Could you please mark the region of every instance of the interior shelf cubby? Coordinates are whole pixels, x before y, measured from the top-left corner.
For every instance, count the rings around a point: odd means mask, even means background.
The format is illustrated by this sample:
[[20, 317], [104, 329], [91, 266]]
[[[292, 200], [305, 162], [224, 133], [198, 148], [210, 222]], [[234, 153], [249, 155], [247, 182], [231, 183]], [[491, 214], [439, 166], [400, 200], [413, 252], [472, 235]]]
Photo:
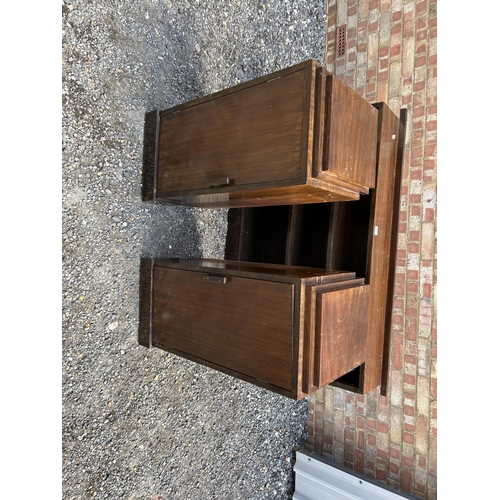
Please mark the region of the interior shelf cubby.
[[340, 202], [246, 208], [229, 210], [225, 259], [318, 268], [323, 269], [340, 269], [354, 271], [358, 277], [368, 278], [369, 271], [368, 267], [369, 257], [368, 237], [370, 217], [370, 195], [365, 195], [356, 203]]

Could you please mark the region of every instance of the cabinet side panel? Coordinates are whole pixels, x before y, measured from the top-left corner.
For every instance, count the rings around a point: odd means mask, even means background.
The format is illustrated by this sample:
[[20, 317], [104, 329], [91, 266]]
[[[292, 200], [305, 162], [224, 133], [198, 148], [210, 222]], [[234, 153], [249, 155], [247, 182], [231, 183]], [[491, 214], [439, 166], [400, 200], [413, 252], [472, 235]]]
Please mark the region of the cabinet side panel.
[[319, 387], [329, 383], [355, 368], [365, 361], [368, 311], [369, 286], [359, 286], [317, 294], [316, 339], [315, 354], [314, 385]]
[[342, 178], [350, 180], [363, 186], [371, 188], [375, 186], [376, 157], [377, 139], [378, 110], [338, 79], [333, 76], [332, 85], [330, 124], [330, 137], [328, 159], [328, 171]]
[[155, 268], [153, 289], [154, 297], [153, 345], [167, 349], [173, 349], [291, 391], [292, 350], [293, 285], [231, 276], [216, 276], [206, 280], [207, 274], [159, 267]]
[[302, 163], [304, 144], [304, 120], [309, 118], [304, 113], [304, 100], [307, 96], [306, 73], [304, 69], [274, 80], [245, 89], [160, 118], [157, 197], [161, 198], [178, 191], [205, 190], [215, 187], [230, 190], [235, 186], [306, 178]]

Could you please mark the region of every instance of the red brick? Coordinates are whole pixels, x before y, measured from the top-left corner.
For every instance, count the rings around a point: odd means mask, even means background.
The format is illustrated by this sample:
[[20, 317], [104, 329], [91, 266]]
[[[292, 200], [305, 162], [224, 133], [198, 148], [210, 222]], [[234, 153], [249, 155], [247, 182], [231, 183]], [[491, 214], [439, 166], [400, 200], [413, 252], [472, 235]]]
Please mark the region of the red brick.
[[424, 0], [420, 2], [417, 2], [416, 7], [416, 12], [417, 16], [422, 14], [427, 13], [427, 0]]
[[389, 470], [392, 474], [397, 475], [399, 475], [400, 470], [400, 466], [397, 464], [393, 462], [390, 462], [389, 465]]
[[431, 349], [431, 358], [436, 359], [437, 357], [437, 347], [433, 346]]
[[365, 435], [364, 431], [360, 430], [359, 430], [357, 434], [357, 447], [362, 450], [364, 450], [365, 446]]
[[416, 341], [417, 337], [417, 320], [415, 319], [410, 318], [406, 319], [406, 339], [409, 341]]
[[357, 11], [357, 7], [355, 6], [349, 8], [347, 14], [348, 12], [348, 16], [352, 16], [356, 15]]
[[431, 396], [433, 399], [437, 399], [437, 378], [436, 380], [433, 376], [431, 379]]
[[426, 468], [427, 462], [427, 460], [425, 456], [423, 455], [419, 455], [418, 458], [417, 462], [419, 467], [422, 468]]
[[404, 321], [404, 318], [402, 314], [398, 314], [394, 313], [392, 317], [392, 324], [395, 325], [403, 325]]
[[427, 38], [428, 33], [427, 30], [417, 30], [417, 34], [416, 38], [417, 42], [426, 40]]
[[411, 292], [418, 293], [419, 286], [418, 283], [412, 282], [408, 282], [407, 285], [407, 292]]
[[387, 58], [389, 54], [389, 47], [385, 46], [383, 46], [379, 48], [379, 58]]
[[390, 47], [390, 56], [394, 58], [400, 55], [401, 53], [401, 46], [399, 45], [395, 45]]
[[423, 129], [424, 125], [424, 123], [423, 119], [415, 119], [414, 117], [413, 122], [413, 129], [415, 130], [419, 129]]
[[369, 10], [374, 10], [378, 9], [378, 0], [370, 0], [369, 3]]
[[355, 470], [359, 473], [364, 473], [364, 452], [360, 450], [356, 450], [355, 453], [355, 462], [356, 462], [355, 466]]
[[367, 418], [367, 425], [368, 429], [375, 430], [377, 430], [377, 420], [372, 418]]
[[403, 466], [410, 468], [413, 468], [413, 462], [414, 464], [413, 458], [409, 457], [403, 457], [402, 462]]
[[402, 16], [402, 11], [401, 10], [393, 12], [392, 17], [392, 22], [397, 22], [401, 20]]
[[367, 439], [367, 444], [371, 446], [375, 446], [376, 444], [376, 437], [372, 434], [368, 434]]
[[427, 121], [426, 125], [427, 131], [432, 131], [437, 130], [437, 121], [435, 120], [430, 120], [432, 121]]
[[[410, 243], [408, 246], [408, 253], [413, 253], [418, 254], [420, 250], [420, 245], [416, 243]], [[420, 212], [420, 207], [419, 210]]]
[[[436, 154], [436, 148], [437, 150], [436, 144], [428, 144], [430, 143], [426, 144], [424, 151], [426, 159], [427, 158], [434, 158]], [[429, 113], [431, 113], [430, 108], [432, 107], [429, 107]], [[436, 113], [436, 111], [433, 111], [433, 113]]]
[[405, 360], [405, 364], [414, 365], [416, 365], [416, 356], [407, 354], [404, 358]]
[[430, 208], [426, 208], [425, 211], [425, 218], [424, 216], [425, 221], [434, 221], [435, 219], [435, 213], [434, 209]]
[[415, 31], [414, 27], [413, 22], [405, 22], [404, 25], [404, 29], [403, 34], [404, 38], [410, 38], [414, 36]]
[[377, 451], [377, 456], [386, 461], [388, 460], [389, 456], [388, 452], [379, 448]]
[[426, 486], [422, 483], [420, 483], [416, 481], [415, 484], [415, 492], [416, 492], [424, 494], [426, 490]]
[[362, 416], [358, 416], [356, 420], [356, 428], [359, 429], [363, 429], [365, 428], [365, 424], [364, 419]]
[[414, 83], [413, 88], [414, 92], [418, 92], [424, 90], [425, 88], [425, 81], [420, 81], [422, 82], [418, 82]]
[[434, 159], [428, 159], [424, 161], [424, 170], [435, 170], [436, 164], [436, 160]]
[[381, 434], [388, 434], [389, 432], [389, 426], [387, 423], [379, 421], [378, 426], [378, 432]]
[[377, 468], [376, 473], [376, 479], [379, 481], [383, 481], [384, 483], [387, 479], [387, 474], [386, 470]]
[[398, 333], [393, 333], [392, 348], [392, 365], [393, 369], [402, 369], [402, 357], [403, 335]]
[[[411, 208], [410, 212], [412, 216], [420, 216], [421, 208], [419, 205], [412, 205]], [[420, 170], [415, 170], [415, 175], [414, 180], [416, 180], [420, 179], [422, 175], [422, 171], [419, 169]]]
[[345, 441], [352, 443], [354, 442], [354, 438], [355, 434], [354, 430], [349, 428], [345, 428]]
[[415, 411], [414, 407], [408, 405], [404, 405], [404, 415], [410, 416], [414, 416], [415, 415]]
[[401, 472], [401, 489], [406, 492], [411, 492], [412, 478], [413, 480], [412, 475], [410, 471], [404, 468]]
[[416, 25], [417, 27], [417, 29], [423, 29], [427, 27], [427, 19], [424, 17], [417, 19]]
[[391, 459], [400, 460], [401, 456], [400, 450], [399, 449], [394, 447], [395, 446], [390, 446], [390, 455]]
[[403, 432], [403, 441], [410, 444], [414, 444], [414, 435], [408, 432]]

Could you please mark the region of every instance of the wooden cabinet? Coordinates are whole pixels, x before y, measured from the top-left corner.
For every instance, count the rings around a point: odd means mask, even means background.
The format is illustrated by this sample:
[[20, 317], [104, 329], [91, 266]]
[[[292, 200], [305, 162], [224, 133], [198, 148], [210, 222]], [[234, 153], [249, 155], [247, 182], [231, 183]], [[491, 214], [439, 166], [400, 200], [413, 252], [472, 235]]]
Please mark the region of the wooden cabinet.
[[366, 360], [366, 331], [369, 290], [364, 284], [364, 279], [356, 279], [354, 272], [342, 272], [304, 267], [204, 259], [177, 260], [144, 260], [141, 269], [141, 289], [143, 313], [140, 327], [139, 340], [141, 344], [164, 349], [293, 398], [300, 398], [356, 368]]
[[386, 391], [402, 164], [406, 116], [405, 109], [398, 118], [383, 102], [372, 106], [312, 60], [162, 112], [153, 111], [146, 115], [143, 178], [143, 199], [198, 206], [230, 208], [225, 259], [141, 260], [139, 342], [144, 346], [164, 349], [298, 400], [329, 383], [362, 394], [380, 386], [382, 395]]
[[378, 113], [376, 109], [314, 61], [309, 61], [161, 112], [148, 112], [145, 141], [145, 169], [148, 173], [143, 192], [144, 198], [203, 207], [259, 206], [332, 201], [356, 200], [375, 185], [376, 146]]

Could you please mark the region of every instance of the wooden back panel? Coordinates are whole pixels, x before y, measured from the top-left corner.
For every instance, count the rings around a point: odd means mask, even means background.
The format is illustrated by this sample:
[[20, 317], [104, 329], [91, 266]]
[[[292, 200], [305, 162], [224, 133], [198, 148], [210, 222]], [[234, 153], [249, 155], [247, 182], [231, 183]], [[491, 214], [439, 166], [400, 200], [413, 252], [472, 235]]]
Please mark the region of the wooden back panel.
[[290, 284], [227, 276], [225, 283], [216, 280], [221, 276], [214, 277], [214, 281], [206, 280], [207, 273], [155, 267], [154, 271], [153, 300], [153, 345], [167, 350], [170, 348], [196, 357], [199, 362], [207, 361], [288, 390], [292, 389], [292, 343], [294, 286]]

